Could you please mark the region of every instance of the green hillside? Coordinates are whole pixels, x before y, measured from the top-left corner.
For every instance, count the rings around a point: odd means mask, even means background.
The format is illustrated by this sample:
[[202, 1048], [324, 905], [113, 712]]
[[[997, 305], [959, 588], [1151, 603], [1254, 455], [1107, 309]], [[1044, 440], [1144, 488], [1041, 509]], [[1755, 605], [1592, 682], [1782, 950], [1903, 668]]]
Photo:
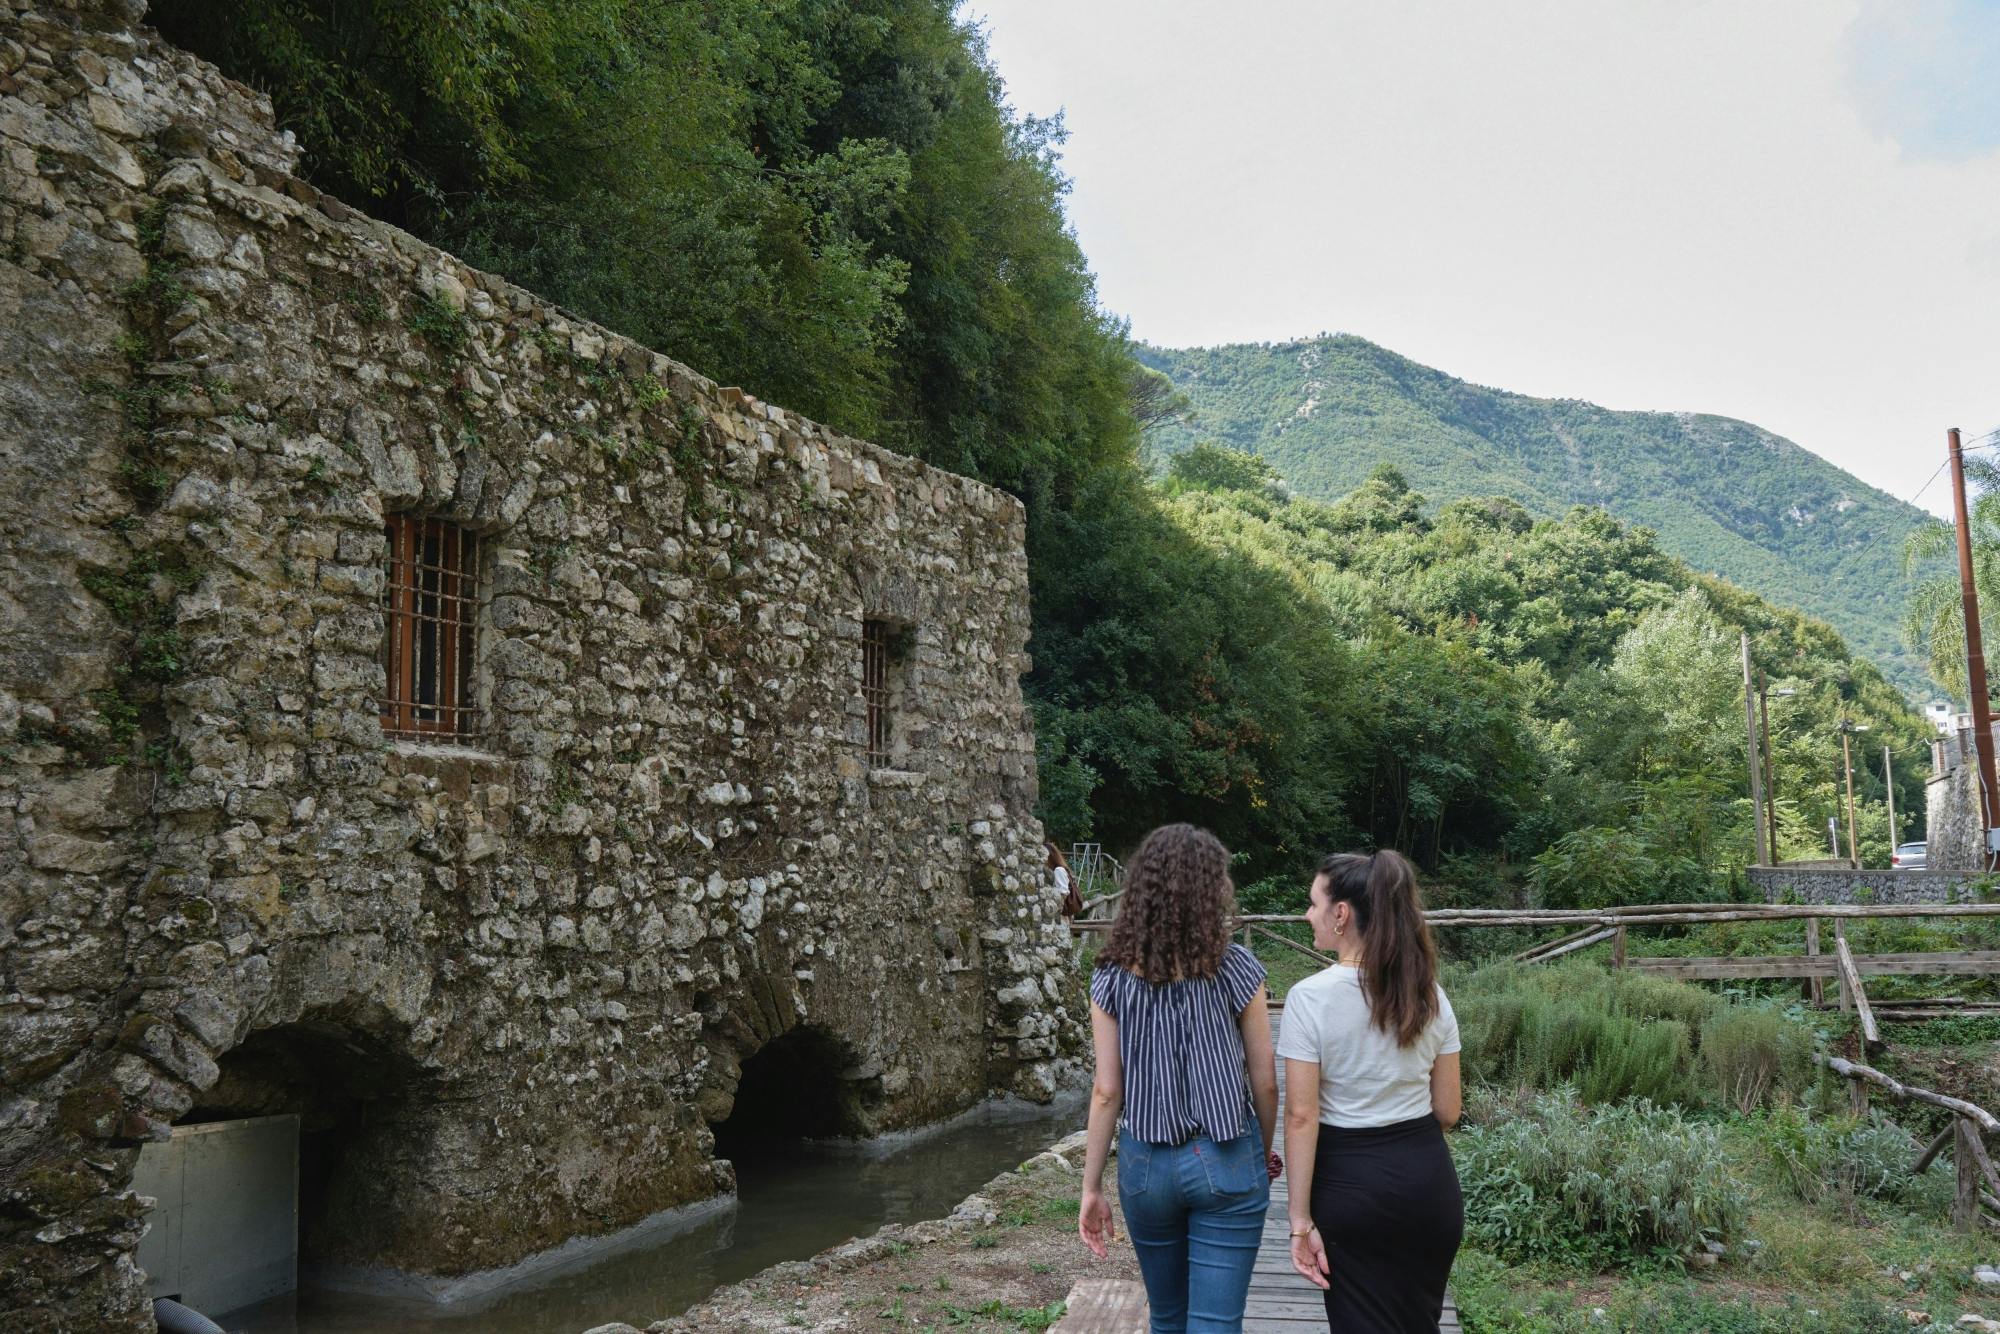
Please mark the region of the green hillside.
[[1332, 500], [1356, 488], [1380, 462], [1392, 462], [1436, 504], [1470, 496], [1510, 495], [1538, 515], [1558, 516], [1574, 504], [1594, 505], [1658, 532], [1663, 548], [1694, 566], [1827, 620], [1906, 692], [1925, 696], [1936, 689], [1897, 629], [1908, 592], [1899, 562], [1903, 538], [1925, 515], [1785, 439], [1742, 421], [1704, 414], [1615, 411], [1578, 400], [1538, 399], [1474, 385], [1418, 364], [1358, 337], [1340, 335], [1285, 343], [1177, 350], [1142, 348], [1141, 359], [1173, 380], [1195, 408], [1191, 420], [1158, 428], [1153, 445], [1162, 460], [1204, 439], [1264, 455], [1300, 495]]

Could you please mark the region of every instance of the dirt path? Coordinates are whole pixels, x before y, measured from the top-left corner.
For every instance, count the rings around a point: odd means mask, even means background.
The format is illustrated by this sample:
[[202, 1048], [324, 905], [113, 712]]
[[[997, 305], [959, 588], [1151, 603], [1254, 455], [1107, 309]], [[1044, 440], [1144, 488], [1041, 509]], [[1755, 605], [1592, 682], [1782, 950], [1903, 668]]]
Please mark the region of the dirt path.
[[[1063, 1299], [1076, 1277], [1138, 1278], [1136, 1262], [1122, 1234], [1107, 1261], [1095, 1262], [1077, 1239], [1076, 1224], [1083, 1152], [1081, 1132], [991, 1182], [964, 1201], [950, 1218], [881, 1228], [876, 1234], [829, 1249], [809, 1260], [781, 1264], [721, 1290], [684, 1314], [651, 1324], [646, 1334], [719, 1334], [724, 1331], [804, 1331], [810, 1334], [898, 1329], [1005, 1332], [1047, 1329], [1061, 1314]], [[634, 1327], [610, 1324], [589, 1334], [640, 1334]], [[1106, 1190], [1115, 1192], [1115, 1163], [1106, 1170]]]

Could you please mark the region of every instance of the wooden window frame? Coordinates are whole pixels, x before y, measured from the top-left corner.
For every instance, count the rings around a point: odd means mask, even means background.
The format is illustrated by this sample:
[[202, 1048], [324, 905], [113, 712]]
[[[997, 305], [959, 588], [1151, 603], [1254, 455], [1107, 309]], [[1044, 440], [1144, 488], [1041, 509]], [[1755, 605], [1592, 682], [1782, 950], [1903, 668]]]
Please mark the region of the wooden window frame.
[[862, 689], [866, 718], [865, 752], [870, 769], [888, 768], [892, 757], [891, 692], [889, 681], [893, 627], [887, 620], [869, 617], [864, 619], [862, 635]]
[[383, 656], [388, 688], [379, 713], [384, 734], [394, 739], [470, 743], [482, 737], [482, 719], [477, 700], [479, 538], [458, 525], [434, 517], [396, 514], [384, 522], [388, 545], [383, 602], [386, 623]]

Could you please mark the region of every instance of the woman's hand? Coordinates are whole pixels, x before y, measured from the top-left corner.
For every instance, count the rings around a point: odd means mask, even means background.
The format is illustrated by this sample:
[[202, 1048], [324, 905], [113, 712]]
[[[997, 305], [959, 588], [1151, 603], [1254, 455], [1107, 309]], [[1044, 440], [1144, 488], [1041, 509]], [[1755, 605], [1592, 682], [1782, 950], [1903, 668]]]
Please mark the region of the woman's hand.
[[1103, 1259], [1107, 1256], [1106, 1243], [1115, 1237], [1112, 1212], [1100, 1189], [1087, 1189], [1082, 1193], [1079, 1214], [1079, 1234], [1083, 1242], [1096, 1258]]
[[1330, 1267], [1321, 1236], [1315, 1226], [1302, 1234], [1297, 1233], [1295, 1224], [1295, 1233], [1291, 1239], [1291, 1259], [1297, 1272], [1320, 1289], [1329, 1289]]

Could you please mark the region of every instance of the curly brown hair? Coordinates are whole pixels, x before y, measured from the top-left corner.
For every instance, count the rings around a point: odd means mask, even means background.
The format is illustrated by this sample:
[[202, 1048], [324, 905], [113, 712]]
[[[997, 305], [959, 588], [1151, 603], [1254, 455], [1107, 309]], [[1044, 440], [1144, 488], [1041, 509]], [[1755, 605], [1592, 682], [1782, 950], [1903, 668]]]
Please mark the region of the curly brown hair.
[[1147, 835], [1127, 865], [1121, 907], [1107, 943], [1097, 957], [1097, 964], [1124, 967], [1151, 984], [1216, 975], [1228, 946], [1235, 905], [1234, 887], [1227, 872], [1231, 855], [1215, 835], [1187, 823], [1159, 827]]

